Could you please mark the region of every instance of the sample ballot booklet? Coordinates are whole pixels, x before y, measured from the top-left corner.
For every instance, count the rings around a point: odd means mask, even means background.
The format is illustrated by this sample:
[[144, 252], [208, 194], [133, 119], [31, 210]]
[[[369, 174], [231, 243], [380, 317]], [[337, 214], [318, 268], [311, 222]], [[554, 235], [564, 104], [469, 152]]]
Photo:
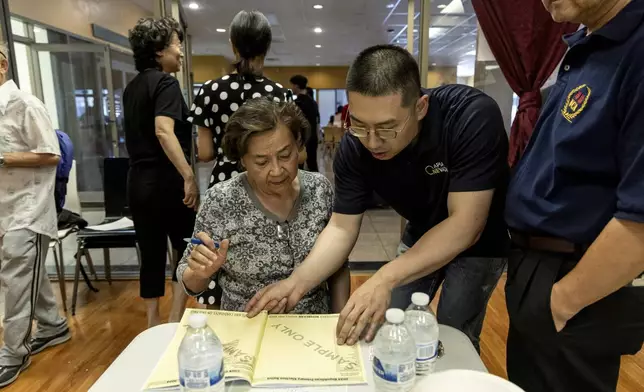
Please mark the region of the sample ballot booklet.
[[366, 384], [364, 363], [361, 354], [360, 342], [353, 346], [337, 346], [335, 333], [338, 315], [270, 315], [265, 312], [251, 319], [247, 318], [245, 313], [211, 310], [187, 309], [175, 335], [167, 349], [143, 387], [144, 391], [155, 391], [167, 389], [176, 389], [179, 385], [178, 361], [177, 356], [179, 347], [187, 329], [187, 321], [190, 314], [199, 313], [208, 315], [208, 323], [222, 343], [224, 352], [224, 370], [226, 382], [243, 380], [254, 387], [353, 385]]

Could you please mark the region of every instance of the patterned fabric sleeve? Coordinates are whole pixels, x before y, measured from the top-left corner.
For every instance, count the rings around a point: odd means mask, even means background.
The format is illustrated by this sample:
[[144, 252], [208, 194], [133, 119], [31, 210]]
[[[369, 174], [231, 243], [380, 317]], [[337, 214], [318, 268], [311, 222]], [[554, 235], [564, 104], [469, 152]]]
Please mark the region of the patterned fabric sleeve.
[[[195, 238], [196, 234], [201, 232], [205, 233], [216, 242], [223, 240], [224, 232], [224, 217], [221, 210], [221, 204], [219, 200], [221, 192], [216, 186], [207, 191], [205, 196], [202, 201], [196, 218], [193, 238]], [[188, 266], [188, 258], [196, 245], [190, 243], [187, 246], [182, 258], [179, 263], [177, 269], [177, 276], [178, 280], [183, 286], [186, 292], [192, 296], [197, 296], [202, 293], [195, 293], [188, 289], [183, 282], [183, 275]], [[209, 287], [211, 289], [215, 287]], [[211, 286], [214, 284], [210, 283]]]
[[210, 80], [204, 83], [194, 98], [193, 104], [191, 108], [189, 118], [188, 116], [188, 121], [194, 125], [208, 128], [210, 125], [206, 116], [204, 115], [207, 111], [208, 106], [210, 102], [210, 97], [204, 93], [206, 88], [210, 85], [211, 81]]

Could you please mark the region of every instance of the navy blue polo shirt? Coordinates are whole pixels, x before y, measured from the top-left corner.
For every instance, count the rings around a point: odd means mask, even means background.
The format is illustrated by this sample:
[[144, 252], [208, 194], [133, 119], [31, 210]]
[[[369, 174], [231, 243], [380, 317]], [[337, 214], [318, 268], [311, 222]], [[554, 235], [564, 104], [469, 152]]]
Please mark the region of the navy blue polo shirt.
[[347, 133], [343, 138], [334, 160], [335, 188], [334, 212], [351, 215], [364, 213], [374, 192], [408, 221], [402, 241], [410, 247], [430, 229], [448, 217], [447, 200], [449, 193], [495, 189], [486, 226], [478, 242], [461, 256], [490, 257], [503, 257], [507, 255], [509, 241], [503, 217], [505, 195], [509, 174], [507, 162], [508, 142], [501, 113], [495, 101], [480, 91], [464, 85], [449, 85], [423, 91], [429, 98], [429, 111], [420, 124], [419, 134], [412, 143], [390, 160], [378, 160], [367, 150], [357, 138]]
[[588, 36], [585, 28], [565, 38], [570, 48], [563, 60], [556, 83], [551, 90], [524, 156], [518, 164], [507, 195], [506, 220], [510, 228], [530, 233], [560, 237], [579, 244], [588, 244], [594, 241], [605, 226], [613, 218], [644, 222], [644, 0], [633, 0], [610, 22]]

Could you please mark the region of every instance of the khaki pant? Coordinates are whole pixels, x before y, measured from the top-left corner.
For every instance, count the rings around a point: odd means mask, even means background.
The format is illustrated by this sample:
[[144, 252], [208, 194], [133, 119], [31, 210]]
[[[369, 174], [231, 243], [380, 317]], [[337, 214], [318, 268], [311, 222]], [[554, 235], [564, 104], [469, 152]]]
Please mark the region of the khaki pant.
[[53, 336], [67, 329], [67, 321], [60, 316], [55, 297], [45, 270], [45, 263], [49, 242], [49, 237], [27, 230], [8, 231], [0, 240], [0, 279], [5, 290], [4, 333], [4, 344], [0, 350], [0, 365], [20, 365], [26, 362], [31, 354], [31, 347], [30, 343], [33, 319], [37, 320], [36, 338]]

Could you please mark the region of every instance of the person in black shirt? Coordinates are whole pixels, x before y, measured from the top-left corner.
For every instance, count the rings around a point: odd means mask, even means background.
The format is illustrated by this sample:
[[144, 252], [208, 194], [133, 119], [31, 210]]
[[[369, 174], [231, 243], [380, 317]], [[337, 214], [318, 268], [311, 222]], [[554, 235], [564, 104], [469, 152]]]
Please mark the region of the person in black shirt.
[[504, 199], [509, 173], [507, 162], [508, 142], [500, 110], [492, 98], [469, 86], [451, 85], [421, 90], [418, 66], [412, 56], [400, 47], [381, 45], [365, 49], [353, 63], [348, 73], [347, 86], [351, 125], [342, 140], [334, 161], [335, 191], [334, 213], [309, 256], [296, 270], [290, 280], [279, 283], [252, 299], [253, 313], [272, 301], [287, 298], [289, 308], [306, 292], [330, 275], [347, 259], [358, 237], [362, 219], [373, 191], [408, 221], [396, 259], [388, 263], [354, 292], [341, 314], [337, 328], [338, 343], [354, 344], [365, 331], [367, 341], [372, 339], [388, 307], [407, 308], [413, 292], [422, 291], [433, 297], [442, 281], [443, 285], [437, 321], [459, 329], [468, 335], [477, 349], [487, 302], [506, 264], [509, 240], [503, 218]]
[[[134, 54], [135, 64], [139, 73], [126, 87], [123, 98], [126, 145], [130, 159], [130, 168], [128, 176], [128, 198], [141, 255], [140, 294], [146, 301], [148, 322], [148, 328], [160, 323], [159, 300], [164, 294], [168, 236], [171, 240], [176, 262], [185, 249], [186, 245], [183, 239], [192, 235], [199, 198], [199, 193], [194, 174], [189, 162], [192, 130], [191, 124], [187, 121], [188, 109], [182, 95], [178, 81], [169, 73], [179, 72], [182, 61], [182, 32], [177, 22], [171, 18], [154, 19], [146, 18], [138, 21], [137, 25], [129, 32], [129, 40]], [[170, 315], [170, 322], [179, 322], [188, 296], [176, 279], [176, 263], [173, 275], [173, 304]]]
[[317, 132], [319, 120], [319, 111], [317, 103], [307, 92], [308, 79], [302, 75], [294, 75], [290, 80], [292, 90], [295, 95], [295, 102], [303, 113], [310, 125], [311, 129], [310, 133], [305, 145], [307, 156], [306, 162], [308, 170], [318, 172], [317, 157], [317, 149], [318, 139]]

